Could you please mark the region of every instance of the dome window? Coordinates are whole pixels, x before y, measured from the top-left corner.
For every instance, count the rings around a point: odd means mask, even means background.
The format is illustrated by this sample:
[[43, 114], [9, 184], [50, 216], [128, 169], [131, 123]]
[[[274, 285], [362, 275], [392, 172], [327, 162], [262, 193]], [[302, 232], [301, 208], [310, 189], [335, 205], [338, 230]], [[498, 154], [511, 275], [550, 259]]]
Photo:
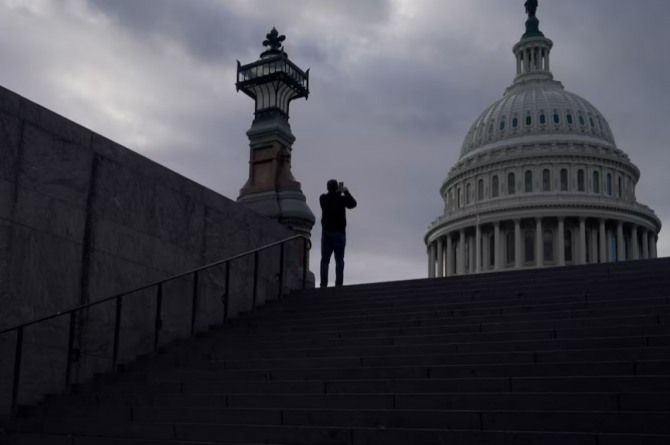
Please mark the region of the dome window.
[[507, 191], [508, 195], [514, 195], [515, 193], [515, 177], [514, 173], [510, 173], [508, 174], [508, 178]]
[[527, 117], [526, 115], [526, 120], [525, 122], [527, 126], [530, 126], [532, 123], [532, 118], [529, 114]]
[[593, 118], [591, 117], [589, 118], [590, 122], [592, 128], [595, 128], [595, 124]]
[[516, 118], [513, 118], [512, 122], [512, 126], [513, 128], [517, 128], [518, 126], [518, 118], [514, 117]]
[[560, 177], [561, 191], [568, 191], [568, 173], [567, 169], [562, 169], [560, 172]]
[[489, 265], [492, 269], [495, 265], [495, 263], [496, 257], [494, 253], [496, 252], [496, 248], [495, 237], [490, 235], [489, 240], [489, 252], [491, 252], [491, 255], [489, 255]]
[[551, 190], [551, 173], [549, 169], [544, 169], [543, 172], [543, 176], [542, 180], [543, 184], [543, 191], [547, 192]]
[[578, 191], [580, 192], [584, 192], [585, 190], [585, 179], [584, 170], [580, 169], [579, 171], [578, 169], [578, 181], [577, 179], [578, 185]]
[[546, 122], [546, 118], [545, 114], [541, 114], [539, 118], [540, 125], [541, 124], [545, 124]]
[[500, 131], [504, 131], [505, 129], [505, 122], [504, 120], [500, 122]]
[[573, 117], [569, 112], [566, 117], [567, 123], [570, 125], [574, 124], [573, 123]]
[[617, 260], [617, 239], [615, 234], [611, 232], [608, 236], [609, 252], [609, 262], [616, 262]]
[[558, 113], [554, 113], [553, 117], [553, 121], [555, 124], [559, 124], [560, 122], [560, 117]]
[[601, 193], [600, 192], [600, 176], [598, 171], [594, 171], [593, 174], [593, 192], [597, 194]]
[[608, 196], [612, 196], [613, 192], [612, 175], [608, 173], [606, 177], [606, 192]]
[[527, 263], [535, 263], [535, 234], [533, 230], [527, 230], [524, 234], [524, 261]]
[[483, 179], [479, 179], [478, 181], [477, 190], [477, 197], [478, 201], [483, 201], [484, 199], [484, 183]]
[[618, 194], [619, 198], [622, 198], [623, 196], [622, 180], [621, 177], [618, 177]]
[[584, 126], [585, 124], [585, 120], [583, 116], [581, 115], [579, 115], [579, 119], [580, 125]]
[[497, 175], [494, 175], [492, 179], [492, 183], [491, 187], [492, 197], [496, 199], [499, 195], [499, 180]]
[[532, 183], [533, 181], [533, 175], [531, 170], [527, 170], [525, 173], [525, 192], [529, 193], [533, 191]]
[[564, 237], [564, 258], [566, 262], [572, 262], [573, 260], [572, 249], [573, 242], [572, 235], [572, 231], [568, 229], [569, 230], [565, 230]]
[[515, 231], [511, 231], [506, 234], [506, 262], [509, 264], [514, 264], [515, 260]]
[[489, 135], [491, 135], [493, 132], [494, 128], [493, 123], [491, 123], [488, 130]]
[[544, 258], [543, 258], [545, 262], [554, 262], [554, 241], [553, 232], [550, 230], [545, 230], [543, 234], [543, 248]]

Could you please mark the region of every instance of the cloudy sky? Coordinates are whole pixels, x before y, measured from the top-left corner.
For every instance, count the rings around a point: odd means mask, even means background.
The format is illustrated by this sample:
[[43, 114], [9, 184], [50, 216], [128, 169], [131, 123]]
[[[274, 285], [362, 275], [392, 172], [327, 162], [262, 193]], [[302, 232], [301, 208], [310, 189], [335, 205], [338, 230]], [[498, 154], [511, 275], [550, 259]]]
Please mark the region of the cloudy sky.
[[[524, 0], [0, 0], [0, 84], [136, 151], [234, 200], [247, 177], [248, 143], [245, 133], [254, 117], [252, 100], [234, 90], [236, 63], [257, 60], [265, 34], [274, 26], [287, 37], [285, 48], [291, 59], [303, 68], [311, 68], [310, 99], [292, 104], [291, 126], [297, 138], [293, 153], [293, 171], [318, 218], [318, 197], [331, 176], [347, 182], [360, 207], [350, 212], [345, 280], [349, 283], [424, 277], [427, 269], [423, 236], [429, 223], [441, 213], [442, 204], [437, 188], [458, 156], [463, 138], [472, 123], [485, 108], [500, 97], [515, 75], [515, 64], [511, 49], [524, 31]], [[668, 56], [670, 0], [540, 0], [538, 14], [544, 34], [553, 40], [552, 72], [568, 89], [584, 97], [600, 109], [610, 123], [619, 145], [643, 171], [637, 191], [638, 200], [654, 209], [665, 225], [659, 244], [659, 255], [670, 256], [669, 147], [670, 60]], [[312, 270], [317, 270], [318, 252], [313, 252]], [[321, 232], [317, 225], [312, 235], [318, 240]]]

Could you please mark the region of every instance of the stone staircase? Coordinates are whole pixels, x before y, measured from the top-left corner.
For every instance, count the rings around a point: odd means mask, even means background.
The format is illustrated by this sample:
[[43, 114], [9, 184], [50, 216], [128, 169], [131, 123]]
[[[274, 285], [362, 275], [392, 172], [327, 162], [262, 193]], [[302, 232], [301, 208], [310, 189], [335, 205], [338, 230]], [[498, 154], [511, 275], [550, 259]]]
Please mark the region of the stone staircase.
[[570, 445], [670, 444], [670, 259], [655, 260], [364, 285], [301, 292], [193, 339], [170, 345], [161, 354], [144, 357], [119, 372], [73, 389], [71, 394], [50, 397], [40, 406], [23, 409], [1, 442], [16, 445], [322, 444], [327, 445], [409, 444]]

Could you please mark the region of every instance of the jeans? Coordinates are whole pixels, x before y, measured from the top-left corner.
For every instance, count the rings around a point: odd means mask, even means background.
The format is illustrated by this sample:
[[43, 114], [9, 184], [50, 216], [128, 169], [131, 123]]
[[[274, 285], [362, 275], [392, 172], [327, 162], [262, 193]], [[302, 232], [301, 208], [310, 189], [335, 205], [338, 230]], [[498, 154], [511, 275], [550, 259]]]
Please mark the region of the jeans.
[[335, 286], [342, 286], [343, 282], [344, 258], [344, 254], [346, 242], [346, 234], [341, 232], [322, 233], [321, 246], [320, 281], [320, 287], [326, 287], [328, 283], [328, 277], [330, 258], [333, 253], [335, 257], [335, 271], [336, 275]]

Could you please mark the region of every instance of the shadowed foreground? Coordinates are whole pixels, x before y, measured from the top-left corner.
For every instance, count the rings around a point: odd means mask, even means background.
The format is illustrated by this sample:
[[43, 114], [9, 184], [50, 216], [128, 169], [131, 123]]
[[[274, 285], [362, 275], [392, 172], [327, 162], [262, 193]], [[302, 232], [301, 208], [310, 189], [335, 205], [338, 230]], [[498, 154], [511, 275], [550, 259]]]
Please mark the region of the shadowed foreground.
[[147, 356], [114, 374], [73, 389], [73, 394], [49, 397], [42, 406], [25, 408], [0, 443], [46, 445], [301, 444], [354, 445], [373, 444], [565, 444], [603, 445], [670, 444], [670, 259], [644, 261], [353, 286], [300, 292], [196, 338], [167, 347], [160, 355]]

